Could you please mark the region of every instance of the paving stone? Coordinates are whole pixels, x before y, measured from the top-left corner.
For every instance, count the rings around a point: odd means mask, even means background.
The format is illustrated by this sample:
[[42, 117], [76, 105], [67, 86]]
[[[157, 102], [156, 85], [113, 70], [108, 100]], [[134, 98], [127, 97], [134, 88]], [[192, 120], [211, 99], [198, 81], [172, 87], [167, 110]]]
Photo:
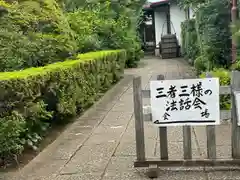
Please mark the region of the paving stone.
[[[113, 156], [110, 161], [106, 169], [106, 173], [115, 172], [119, 172], [130, 171], [134, 172], [135, 171], [139, 171], [143, 173], [146, 173], [148, 170], [148, 168], [134, 168], [134, 162], [136, 159], [136, 157], [130, 156], [131, 157], [123, 156]], [[162, 173], [173, 172], [194, 172], [202, 172], [203, 170], [203, 168], [195, 167], [186, 167], [180, 166], [182, 167], [159, 167], [159, 171]]]
[[130, 87], [129, 87], [125, 93], [119, 98], [117, 102], [122, 102], [123, 103], [128, 102], [132, 104], [133, 104], [133, 90], [132, 86]]
[[113, 156], [110, 161], [106, 169], [106, 173], [108, 172], [112, 172], [131, 171], [135, 169], [133, 165], [134, 165], [134, 161], [136, 160], [136, 157], [133, 157], [129, 156], [131, 157], [117, 156]]
[[[142, 179], [149, 179], [147, 176], [148, 169], [146, 168], [134, 168], [133, 165], [135, 158], [131, 157], [113, 157], [110, 162], [106, 170], [106, 171], [105, 175], [103, 179], [106, 180], [114, 179], [118, 180], [125, 179], [135, 179], [133, 180]], [[189, 168], [185, 170], [178, 168], [178, 170], [167, 170], [163, 168], [159, 168], [159, 177], [156, 179], [163, 179], [161, 180], [167, 179], [171, 180], [172, 179], [181, 179], [186, 180], [190, 179], [190, 180], [195, 178], [196, 180], [200, 179], [204, 180], [206, 179], [206, 175], [198, 169]]]
[[[117, 156], [132, 156], [136, 157], [136, 143], [135, 141], [129, 142], [131, 141], [124, 142], [126, 141], [122, 141], [117, 148], [117, 149], [114, 155]], [[147, 139], [149, 140], [145, 140], [145, 149], [146, 157], [154, 157], [154, 151], [156, 147], [156, 141], [152, 139]]]
[[[144, 133], [146, 138], [152, 139], [156, 139], [158, 136], [158, 128], [157, 128], [150, 122], [144, 122]], [[133, 118], [129, 124], [128, 128], [126, 129], [126, 133], [124, 134], [131, 136], [135, 139], [135, 121]]]
[[53, 152], [51, 153], [51, 157], [49, 158], [54, 159], [60, 159], [67, 160], [71, 158], [77, 150], [79, 148], [82, 146], [83, 142], [86, 137], [81, 138], [81, 141], [80, 138], [81, 135], [80, 135], [77, 137], [76, 138], [80, 137], [79, 138], [77, 141], [73, 139], [74, 140], [64, 141], [63, 142], [59, 144], [60, 145], [56, 147], [55, 152]]
[[110, 111], [116, 103], [118, 100], [119, 96], [113, 96], [113, 99], [112, 97], [111, 102], [107, 102], [107, 103], [104, 101], [97, 104], [93, 105], [96, 110], [101, 111]]
[[94, 144], [90, 146], [83, 146], [68, 163], [61, 172], [61, 174], [66, 174], [73, 173], [71, 174], [78, 173], [88, 173], [86, 174], [93, 173], [97, 173], [101, 174], [107, 165], [115, 149], [115, 148], [114, 144], [110, 143], [105, 143], [103, 144]]
[[138, 169], [133, 167], [133, 162], [134, 164], [135, 157], [123, 157], [119, 156], [121, 157], [112, 157], [110, 162], [109, 163], [104, 175], [103, 180], [111, 180], [109, 179], [118, 180], [123, 180], [121, 179], [128, 180], [132, 179], [136, 180], [138, 179], [142, 180], [149, 179], [146, 175], [147, 169], [145, 168], [140, 168]]
[[115, 105], [112, 109], [112, 111], [121, 112], [133, 112], [133, 102], [132, 104], [131, 99], [128, 100], [131, 102], [120, 102]]
[[[18, 176], [13, 177], [19, 180], [47, 180], [54, 179], [62, 168], [63, 168], [66, 163], [66, 161], [64, 160], [53, 160], [45, 161], [45, 160], [33, 164], [29, 164], [33, 166], [28, 166], [21, 171], [18, 175]], [[8, 179], [11, 180], [11, 179], [12, 178]]]
[[[68, 140], [75, 139], [77, 138], [75, 137], [80, 135], [86, 137], [90, 134], [94, 127], [98, 122], [94, 120], [88, 119], [90, 120], [86, 120], [89, 122], [93, 121], [91, 126], [89, 123], [83, 124], [74, 124], [76, 125], [71, 127], [67, 130], [69, 131], [63, 132], [64, 133], [60, 136], [62, 136], [63, 140]], [[94, 125], [92, 124], [95, 123]]]
[[236, 180], [240, 179], [240, 172], [238, 171], [239, 172], [235, 171], [227, 171], [221, 172], [218, 171], [214, 172], [209, 172], [208, 175], [208, 180]]
[[108, 110], [100, 110], [95, 107], [93, 107], [86, 112], [79, 118], [81, 120], [78, 122], [82, 122], [84, 121], [80, 121], [84, 119], [89, 120], [89, 119], [93, 120], [93, 119], [101, 121], [99, 120], [101, 120], [105, 117], [108, 112]]
[[104, 125], [100, 125], [94, 129], [93, 135], [99, 134], [106, 135], [104, 134], [109, 134], [110, 136], [114, 135], [112, 136], [119, 136], [123, 133], [121, 132], [124, 132], [127, 126], [127, 124], [122, 124], [124, 125], [107, 125], [109, 126]]
[[217, 157], [217, 158], [222, 159], [232, 159], [232, 153], [231, 146], [227, 145], [222, 145], [224, 146], [219, 145], [217, 147], [216, 145]]
[[71, 162], [59, 173], [62, 175], [70, 174], [85, 173], [98, 173], [98, 175], [102, 174], [109, 160], [109, 157], [101, 157], [101, 158], [97, 156], [91, 156], [87, 161], [85, 160], [79, 159], [79, 162]]
[[168, 127], [167, 129], [167, 133], [168, 141], [175, 142], [182, 142], [183, 140], [183, 128], [181, 127]]
[[[231, 157], [231, 126], [228, 124], [224, 124], [222, 125], [216, 126], [216, 143], [217, 157], [222, 159], [226, 159]], [[205, 127], [197, 126], [199, 127], [194, 127], [194, 131], [195, 131], [198, 143], [200, 147], [200, 151], [206, 159], [207, 155], [207, 140], [206, 131], [206, 127]]]
[[70, 176], [71, 175], [59, 175], [53, 180], [68, 180]]
[[101, 123], [101, 125], [106, 126], [116, 126], [127, 125], [132, 117], [133, 115], [133, 113], [132, 112], [128, 113], [122, 113], [116, 112], [112, 111], [114, 112], [109, 112], [109, 113], [104, 119]]
[[66, 175], [62, 175], [58, 176], [55, 180], [101, 180], [101, 176], [97, 174], [92, 174], [93, 173], [89, 174], [76, 174]]
[[107, 143], [111, 144], [116, 143], [114, 144], [118, 143], [118, 142], [120, 139], [120, 135], [118, 134], [111, 134], [111, 137], [110, 135], [106, 133], [107, 134], [95, 134], [90, 137], [86, 142], [84, 145], [87, 146], [98, 145], [105, 144], [109, 144]]
[[124, 78], [117, 84], [117, 88], [115, 88], [116, 86], [110, 89], [101, 99], [101, 100], [96, 103], [93, 107], [100, 110], [108, 110], [112, 109], [112, 108], [116, 103], [125, 93], [131, 86], [132, 81], [133, 77], [132, 75], [124, 75]]
[[[179, 160], [183, 159], [183, 153], [184, 155], [183, 146], [183, 142], [168, 142], [168, 149], [169, 159], [172, 160]], [[195, 159], [202, 159], [202, 157], [198, 151], [198, 150], [192, 143], [192, 158]], [[155, 152], [156, 156], [155, 154], [156, 157], [160, 157], [160, 143], [157, 143], [156, 154]]]
[[126, 172], [116, 173], [114, 172], [106, 174], [105, 175], [102, 180], [149, 180], [149, 179], [144, 173], [136, 172], [128, 171], [124, 171]]
[[164, 172], [166, 171], [161, 171], [159, 177], [155, 179], [158, 180], [208, 180], [206, 174], [202, 172], [186, 171], [168, 171]]
[[[219, 146], [227, 145], [231, 145], [231, 124], [227, 123], [223, 124], [216, 126], [215, 130], [216, 134], [216, 145], [221, 145]], [[197, 126], [193, 128], [197, 136], [197, 139], [200, 145], [206, 145], [207, 136], [206, 135], [206, 127], [204, 126]]]
[[68, 160], [75, 152], [78, 148], [82, 146], [84, 142], [88, 137], [90, 134], [92, 130], [92, 128], [87, 126], [75, 126], [75, 127], [68, 130], [68, 134], [67, 132], [65, 132], [47, 148], [41, 153], [41, 158], [39, 157], [34, 159], [36, 162], [38, 158], [39, 159], [44, 159], [42, 158], [49, 159], [57, 159]]

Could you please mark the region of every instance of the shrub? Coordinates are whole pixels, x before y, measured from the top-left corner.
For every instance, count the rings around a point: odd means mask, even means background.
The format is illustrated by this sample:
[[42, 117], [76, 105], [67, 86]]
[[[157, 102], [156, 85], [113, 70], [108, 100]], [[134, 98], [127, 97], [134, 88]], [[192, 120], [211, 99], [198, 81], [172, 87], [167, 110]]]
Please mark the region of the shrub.
[[[213, 77], [218, 77], [220, 82], [220, 85], [225, 86], [230, 85], [231, 80], [230, 78], [230, 74], [228, 70], [222, 68], [218, 69], [215, 69], [212, 71], [208, 73]], [[230, 95], [221, 95], [220, 98], [220, 108], [222, 109], [229, 110], [231, 106], [231, 100]], [[205, 78], [206, 77], [206, 73], [202, 73], [200, 76], [201, 78]]]
[[196, 13], [196, 24], [198, 36], [200, 51], [201, 55], [203, 55], [206, 60], [208, 65], [208, 69], [211, 70], [216, 67], [221, 67], [225, 68], [229, 67], [230, 63], [231, 55], [230, 56], [231, 48], [231, 34], [229, 26], [230, 26], [230, 2], [227, 0], [211, 0], [204, 3], [199, 7]]
[[44, 66], [44, 65], [55, 62], [64, 60], [68, 57], [75, 53], [76, 49], [75, 34], [71, 29], [65, 16], [62, 10], [56, 2], [55, 0], [31, 1], [26, 0], [26, 1], [15, 2], [14, 4], [6, 4], [4, 7], [8, 13], [0, 14], [0, 38], [1, 42], [0, 49], [0, 71], [8, 71], [24, 69], [30, 67]]
[[231, 32], [229, 27], [231, 20], [231, 6], [229, 0], [215, 0], [207, 1], [203, 0], [203, 1], [190, 2], [190, 1], [179, 2], [182, 7], [194, 7], [195, 11], [195, 19], [186, 20], [186, 21], [182, 23], [182, 47], [184, 56], [187, 58], [198, 62], [194, 62], [195, 68], [196, 66], [198, 72], [202, 72], [206, 69], [211, 70], [215, 68], [229, 68], [230, 64], [231, 56]]
[[0, 117], [1, 121], [0, 126], [0, 157], [9, 155], [22, 153], [23, 147], [31, 147], [35, 149], [50, 124], [55, 123], [66, 122], [69, 118], [73, 117], [82, 112], [96, 101], [102, 93], [106, 91], [112, 84], [117, 82], [122, 77], [127, 53], [123, 50], [108, 51], [104, 51], [81, 54], [76, 57], [76, 60], [67, 60], [63, 62], [59, 62], [42, 67], [26, 69], [22, 71], [8, 72], [4, 72], [0, 73]]
[[101, 42], [99, 35], [101, 27], [102, 27], [108, 24], [109, 29], [108, 27], [107, 33], [110, 29], [111, 31], [111, 27], [113, 20], [114, 19], [105, 18], [105, 19], [101, 17], [101, 11], [100, 9], [97, 5], [93, 10], [89, 10], [87, 9], [81, 8], [73, 12], [69, 12], [67, 15], [68, 21], [72, 30], [76, 33], [76, 39], [78, 46], [78, 52], [84, 53], [86, 52], [98, 50], [102, 48], [103, 48]]
[[200, 56], [198, 57], [197, 57], [194, 63], [194, 66], [196, 70], [197, 74], [199, 74], [207, 70], [207, 61], [205, 57], [204, 56]]
[[[93, 51], [105, 49], [125, 49], [127, 53], [126, 67], [136, 67], [140, 59], [143, 55], [141, 48], [140, 40], [137, 33], [136, 26], [135, 22], [131, 19], [127, 18], [125, 13], [120, 13], [117, 17], [113, 17], [116, 12], [113, 12], [112, 6], [111, 6], [113, 2], [105, 1], [107, 2], [95, 3], [92, 5], [82, 7], [73, 12], [68, 12], [68, 19], [70, 26], [76, 34], [76, 38], [78, 45], [78, 52], [84, 53], [89, 51]], [[131, 23], [134, 23], [132, 26]], [[132, 18], [135, 19], [136, 17]]]
[[131, 48], [126, 49], [127, 51], [127, 57], [126, 66], [124, 67], [129, 68], [133, 68], [137, 67], [140, 60], [144, 55], [144, 53], [141, 48], [140, 45], [140, 44], [141, 43], [137, 42], [133, 44], [136, 45]]
[[234, 70], [240, 71], [240, 57], [238, 54], [236, 61], [236, 62], [231, 65], [231, 69]]
[[193, 65], [195, 60], [199, 54], [199, 48], [197, 36], [197, 33], [195, 25], [195, 19], [188, 19], [190, 20], [186, 20], [181, 24], [182, 48], [182, 52], [184, 56], [186, 59], [190, 59]]
[[5, 159], [3, 158], [7, 158], [10, 156], [14, 155], [19, 154], [23, 151], [24, 147], [22, 141], [21, 134], [25, 133], [26, 129], [25, 122], [23, 116], [18, 113], [15, 111], [13, 111], [10, 115], [3, 117], [0, 118], [0, 147], [1, 145], [0, 152], [0, 158]]

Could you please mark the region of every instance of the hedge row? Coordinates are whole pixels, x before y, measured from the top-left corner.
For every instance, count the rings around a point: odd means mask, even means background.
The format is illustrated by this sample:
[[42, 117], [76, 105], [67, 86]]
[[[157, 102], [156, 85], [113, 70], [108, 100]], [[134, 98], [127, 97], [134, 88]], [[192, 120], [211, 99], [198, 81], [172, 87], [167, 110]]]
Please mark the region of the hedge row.
[[182, 53], [185, 58], [189, 60], [192, 65], [194, 64], [194, 60], [196, 59], [199, 54], [200, 49], [199, 49], [197, 33], [195, 25], [195, 19], [190, 19], [185, 21], [181, 24], [182, 48]]
[[210, 70], [221, 67], [228, 68], [230, 64], [231, 58], [231, 34], [230, 30], [231, 16], [231, 8], [230, 1], [226, 0], [211, 0], [206, 3], [200, 7], [196, 13], [196, 24], [200, 46], [201, 56], [197, 59], [205, 68], [201, 69], [204, 71], [205, 69]]
[[182, 40], [183, 50], [186, 58], [191, 59], [197, 71], [200, 73], [207, 70], [212, 70], [215, 68], [228, 68], [230, 64], [231, 56], [230, 52], [231, 48], [231, 34], [229, 26], [230, 26], [231, 20], [230, 12], [231, 8], [229, 0], [212, 0], [201, 4], [196, 9], [195, 15], [195, 19], [185, 21], [182, 25]]
[[42, 67], [36, 68], [32, 68], [21, 71], [9, 72], [0, 73], [0, 158], [4, 159], [13, 155], [21, 154], [25, 148], [30, 147], [36, 149], [38, 144], [44, 135], [49, 126], [53, 123], [57, 123], [64, 122], [78, 113], [82, 112], [96, 101], [102, 93], [109, 89], [111, 85], [117, 82], [123, 74], [126, 57], [126, 52], [123, 50], [115, 50], [113, 51], [104, 51], [81, 54], [74, 60], [68, 60]]

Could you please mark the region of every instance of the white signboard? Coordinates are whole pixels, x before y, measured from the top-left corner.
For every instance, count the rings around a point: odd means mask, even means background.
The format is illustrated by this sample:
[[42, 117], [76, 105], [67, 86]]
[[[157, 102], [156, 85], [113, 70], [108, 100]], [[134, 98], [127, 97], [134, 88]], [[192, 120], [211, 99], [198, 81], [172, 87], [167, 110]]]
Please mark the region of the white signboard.
[[174, 80], [152, 81], [150, 82], [151, 100], [151, 105], [152, 117], [153, 123], [159, 126], [165, 126], [188, 125], [216, 125], [220, 124], [219, 89], [219, 78], [206, 78], [204, 79], [188, 79]]

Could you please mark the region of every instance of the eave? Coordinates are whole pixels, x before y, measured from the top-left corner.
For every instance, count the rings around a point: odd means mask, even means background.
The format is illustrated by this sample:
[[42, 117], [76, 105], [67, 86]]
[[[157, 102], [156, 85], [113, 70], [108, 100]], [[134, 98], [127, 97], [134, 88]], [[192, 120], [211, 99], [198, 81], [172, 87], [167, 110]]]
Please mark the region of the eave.
[[160, 0], [156, 2], [147, 3], [149, 4], [144, 5], [143, 10], [146, 11], [151, 11], [155, 9], [156, 8], [166, 5], [168, 5], [170, 0]]

